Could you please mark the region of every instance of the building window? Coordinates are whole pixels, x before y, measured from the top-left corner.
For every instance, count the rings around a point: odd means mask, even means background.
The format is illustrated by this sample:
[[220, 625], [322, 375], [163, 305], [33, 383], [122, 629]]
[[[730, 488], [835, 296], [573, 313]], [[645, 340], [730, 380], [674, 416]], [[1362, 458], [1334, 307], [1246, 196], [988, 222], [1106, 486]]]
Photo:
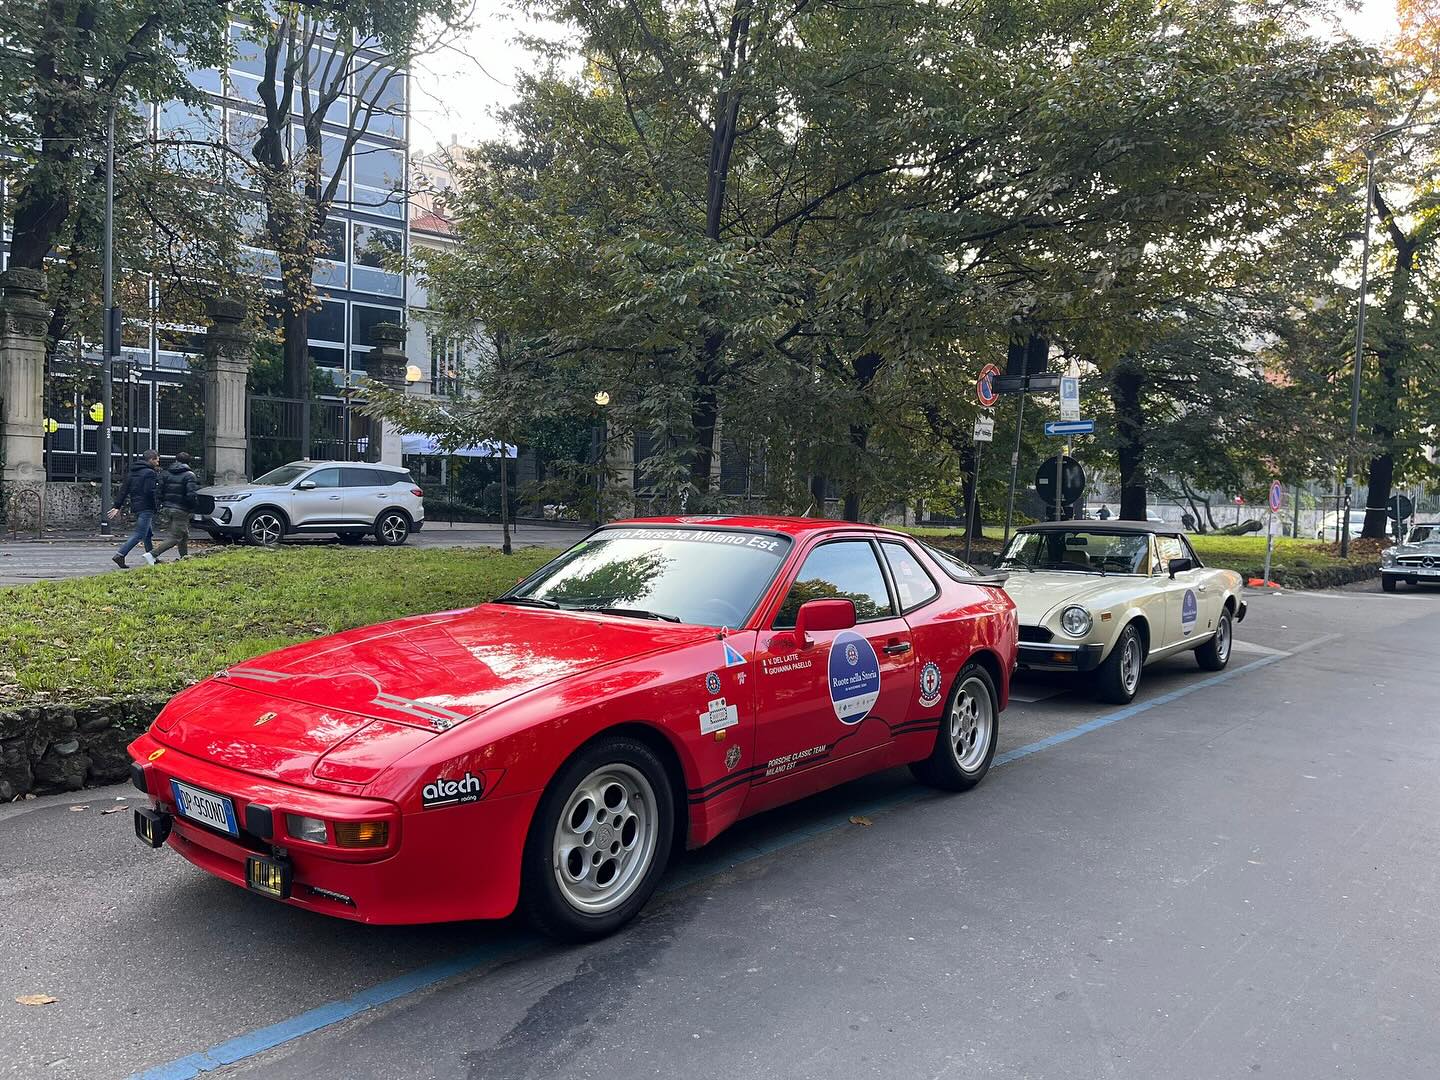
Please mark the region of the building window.
[[352, 202], [354, 209], [383, 217], [398, 218], [403, 216], [405, 208], [405, 156], [402, 150], [361, 141], [356, 143], [351, 158], [354, 191]]
[[437, 396], [458, 396], [461, 388], [462, 362], [463, 357], [461, 340], [452, 337], [435, 335], [429, 337], [432, 379], [431, 384], [431, 393]]
[[353, 256], [352, 287], [357, 291], [400, 297], [403, 291], [403, 277], [395, 268], [403, 253], [403, 233], [397, 229], [355, 222], [353, 226]]

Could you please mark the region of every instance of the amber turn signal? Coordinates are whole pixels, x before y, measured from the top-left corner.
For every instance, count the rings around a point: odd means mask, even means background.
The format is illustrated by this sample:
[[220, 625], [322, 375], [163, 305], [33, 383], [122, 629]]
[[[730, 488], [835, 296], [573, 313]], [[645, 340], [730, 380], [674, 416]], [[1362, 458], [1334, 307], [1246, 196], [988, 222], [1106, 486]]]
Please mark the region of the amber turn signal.
[[388, 840], [388, 821], [360, 821], [358, 822], [335, 822], [333, 826], [335, 841], [338, 847], [353, 848], [384, 847]]

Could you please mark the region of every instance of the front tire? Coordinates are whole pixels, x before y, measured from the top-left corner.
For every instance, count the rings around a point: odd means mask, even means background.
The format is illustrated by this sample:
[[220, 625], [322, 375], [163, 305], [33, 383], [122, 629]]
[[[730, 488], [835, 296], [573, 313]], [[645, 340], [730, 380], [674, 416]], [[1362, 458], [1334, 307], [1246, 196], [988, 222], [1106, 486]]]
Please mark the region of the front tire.
[[627, 737], [609, 737], [582, 749], [553, 778], [538, 806], [527, 839], [522, 870], [522, 906], [531, 923], [544, 934], [565, 941], [580, 942], [610, 935], [635, 917], [654, 892], [668, 862], [676, 830], [674, 791], [667, 769], [652, 749], [643, 743]]
[[1381, 579], [1382, 591], [1389, 593], [1393, 593], [1397, 591], [1399, 582], [1397, 576], [1382, 574]]
[[951, 690], [930, 758], [910, 765], [913, 775], [924, 783], [948, 791], [965, 791], [977, 785], [990, 769], [998, 742], [998, 698], [991, 677], [981, 665], [972, 662], [963, 668]]
[[267, 508], [261, 508], [252, 512], [245, 520], [243, 528], [243, 536], [246, 543], [253, 546], [272, 547], [278, 544], [287, 530], [285, 519], [278, 511]]
[[1227, 666], [1230, 657], [1233, 633], [1232, 617], [1230, 611], [1227, 607], [1222, 612], [1215, 634], [1206, 642], [1195, 649], [1195, 656], [1198, 664], [1204, 671], [1221, 671]]
[[392, 509], [383, 512], [376, 520], [374, 531], [377, 541], [383, 546], [399, 546], [405, 543], [411, 533], [411, 523], [409, 518], [403, 511]]
[[1140, 682], [1144, 661], [1144, 645], [1140, 633], [1132, 623], [1125, 627], [1108, 657], [1096, 670], [1096, 691], [1102, 701], [1117, 704], [1128, 704], [1135, 696]]

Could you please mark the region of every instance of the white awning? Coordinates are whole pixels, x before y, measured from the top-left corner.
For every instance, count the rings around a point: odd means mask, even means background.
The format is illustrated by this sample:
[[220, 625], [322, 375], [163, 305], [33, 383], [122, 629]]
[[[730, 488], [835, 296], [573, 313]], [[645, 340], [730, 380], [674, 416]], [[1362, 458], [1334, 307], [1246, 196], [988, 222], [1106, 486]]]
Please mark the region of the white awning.
[[452, 456], [482, 458], [494, 458], [503, 457], [513, 459], [517, 457], [517, 446], [491, 441], [485, 441], [468, 446], [459, 448], [448, 454], [440, 447], [438, 442], [433, 436], [406, 434], [402, 436], [402, 453], [406, 455], [425, 456]]

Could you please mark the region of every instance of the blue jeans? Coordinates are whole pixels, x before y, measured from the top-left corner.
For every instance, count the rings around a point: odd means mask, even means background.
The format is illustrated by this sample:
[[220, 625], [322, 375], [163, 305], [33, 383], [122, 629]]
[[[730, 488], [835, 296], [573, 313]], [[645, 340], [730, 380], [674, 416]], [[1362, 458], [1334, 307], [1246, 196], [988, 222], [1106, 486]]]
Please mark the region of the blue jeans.
[[123, 559], [135, 546], [143, 541], [146, 552], [152, 549], [151, 537], [153, 512], [142, 512], [137, 514], [134, 531], [120, 547], [117, 552]]

